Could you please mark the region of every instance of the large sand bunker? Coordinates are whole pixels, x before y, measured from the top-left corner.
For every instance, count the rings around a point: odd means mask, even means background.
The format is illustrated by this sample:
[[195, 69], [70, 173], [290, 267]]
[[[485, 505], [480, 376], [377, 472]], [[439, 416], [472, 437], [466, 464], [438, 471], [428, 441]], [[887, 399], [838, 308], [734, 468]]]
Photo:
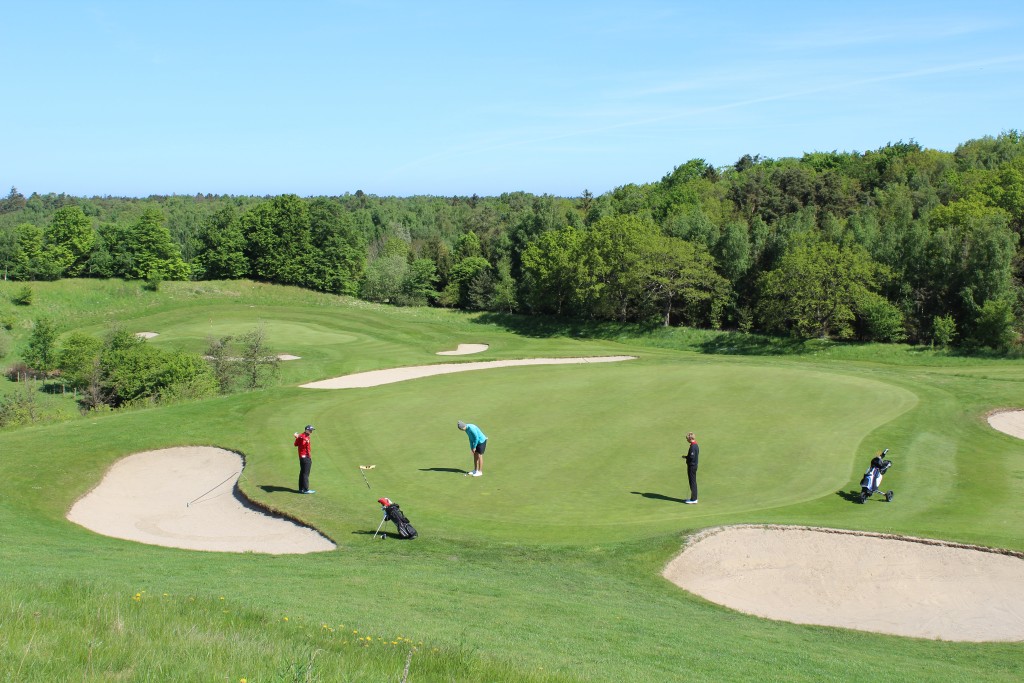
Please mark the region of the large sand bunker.
[[1007, 410], [993, 413], [988, 415], [987, 420], [990, 425], [997, 430], [1019, 438], [1024, 439], [1024, 411], [1020, 410]]
[[756, 616], [796, 623], [831, 626], [905, 636], [969, 642], [1024, 641], [1024, 559], [1021, 554], [921, 539], [912, 539], [866, 533], [802, 527], [738, 526], [712, 529], [693, 536], [682, 553], [666, 566], [663, 575], [679, 586], [716, 603]]
[[281, 554], [306, 553], [333, 549], [336, 545], [315, 530], [263, 512], [236, 495], [235, 486], [243, 466], [241, 455], [223, 449], [206, 447], [179, 447], [130, 455], [115, 463], [96, 487], [73, 505], [67, 516], [69, 520], [103, 535], [156, 545], [197, 550]]
[[601, 357], [566, 358], [541, 358], [514, 360], [437, 364], [433, 365], [396, 368], [363, 372], [301, 385], [302, 388], [331, 389], [370, 387], [436, 375], [513, 366], [570, 364], [615, 362], [635, 359], [635, 356], [605, 356]]

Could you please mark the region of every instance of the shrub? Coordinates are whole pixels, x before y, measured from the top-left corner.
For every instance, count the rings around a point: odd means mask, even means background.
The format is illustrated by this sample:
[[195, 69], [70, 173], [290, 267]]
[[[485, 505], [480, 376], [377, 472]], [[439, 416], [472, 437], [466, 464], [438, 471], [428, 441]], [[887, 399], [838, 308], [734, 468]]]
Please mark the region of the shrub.
[[1004, 349], [1010, 346], [1017, 335], [1014, 329], [1016, 320], [1013, 308], [1013, 302], [1008, 296], [1001, 299], [992, 299], [985, 302], [976, 321], [971, 338], [972, 343], [996, 349]]
[[17, 362], [12, 365], [6, 370], [5, 375], [10, 381], [18, 382], [30, 379], [44, 379], [44, 374], [33, 369], [23, 362]]
[[873, 293], [867, 293], [860, 303], [858, 316], [863, 327], [863, 334], [869, 340], [881, 342], [902, 342], [907, 338], [903, 315], [897, 307], [883, 297]]
[[163, 279], [162, 275], [158, 273], [151, 273], [145, 280], [142, 286], [144, 290], [152, 292], [158, 292]]
[[950, 314], [943, 316], [935, 316], [933, 320], [932, 343], [941, 348], [945, 348], [951, 345], [956, 335], [956, 323]]
[[57, 369], [57, 350], [56, 345], [57, 331], [53, 323], [47, 318], [40, 318], [36, 321], [30, 336], [28, 346], [24, 354], [24, 361], [33, 368], [45, 374]]
[[10, 301], [16, 305], [24, 306], [28, 306], [33, 303], [34, 293], [31, 287], [26, 285], [16, 292], [14, 294]]
[[87, 334], [77, 331], [71, 333], [64, 341], [58, 354], [58, 366], [62, 374], [73, 387], [80, 388], [87, 386], [95, 373], [103, 346], [102, 340]]
[[43, 407], [37, 399], [37, 389], [34, 382], [25, 382], [22, 389], [0, 400], [0, 427], [18, 426], [31, 424], [45, 420], [49, 417]]

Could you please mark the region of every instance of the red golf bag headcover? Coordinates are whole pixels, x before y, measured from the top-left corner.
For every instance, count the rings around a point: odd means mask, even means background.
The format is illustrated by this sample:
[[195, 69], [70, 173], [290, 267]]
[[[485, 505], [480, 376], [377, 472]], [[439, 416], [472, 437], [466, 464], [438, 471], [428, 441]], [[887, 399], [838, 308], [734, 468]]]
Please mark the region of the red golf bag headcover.
[[387, 507], [391, 505], [392, 505], [392, 501], [390, 501], [390, 499], [386, 497], [381, 497], [383, 498], [378, 499], [378, 503], [383, 507]]

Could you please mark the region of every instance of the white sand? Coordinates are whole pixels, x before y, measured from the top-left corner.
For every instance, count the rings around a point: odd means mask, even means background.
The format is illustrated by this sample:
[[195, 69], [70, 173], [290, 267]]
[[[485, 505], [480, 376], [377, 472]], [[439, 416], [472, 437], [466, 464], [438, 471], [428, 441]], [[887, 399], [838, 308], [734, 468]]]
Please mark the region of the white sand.
[[145, 339], [149, 339], [158, 336], [158, 333], [152, 332], [136, 332], [135, 336]]
[[486, 344], [459, 344], [455, 350], [443, 351], [437, 352], [437, 355], [451, 356], [460, 355], [467, 355], [486, 351], [490, 346]]
[[606, 356], [583, 358], [545, 358], [441, 364], [396, 368], [364, 372], [305, 384], [300, 387], [320, 389], [365, 388], [436, 375], [514, 366], [571, 364], [616, 362], [635, 359], [635, 356]]
[[996, 412], [988, 415], [987, 421], [993, 428], [997, 430], [1019, 438], [1024, 439], [1024, 411], [1018, 410], [1009, 410]]
[[297, 360], [302, 357], [289, 354], [277, 354], [277, 358], [282, 361], [286, 361]]
[[674, 583], [713, 602], [756, 616], [796, 623], [824, 625], [912, 637], [971, 642], [1024, 640], [1024, 561], [1020, 554], [995, 552], [980, 548], [920, 539], [903, 539], [884, 535], [802, 527], [738, 526], [712, 529], [692, 537], [682, 553], [667, 565], [662, 575]]
[[241, 455], [226, 450], [207, 447], [179, 447], [130, 455], [115, 463], [96, 487], [73, 505], [67, 516], [69, 520], [103, 535], [156, 545], [197, 550], [278, 554], [305, 553], [330, 550], [336, 545], [315, 530], [245, 505], [233, 494], [243, 465]]

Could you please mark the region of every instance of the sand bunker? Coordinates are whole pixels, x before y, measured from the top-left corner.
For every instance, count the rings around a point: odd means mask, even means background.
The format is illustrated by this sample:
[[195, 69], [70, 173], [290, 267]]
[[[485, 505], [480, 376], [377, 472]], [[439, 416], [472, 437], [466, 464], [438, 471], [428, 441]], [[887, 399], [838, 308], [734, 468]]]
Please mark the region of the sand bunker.
[[692, 537], [683, 552], [668, 564], [662, 575], [679, 586], [716, 603], [756, 616], [796, 623], [831, 626], [905, 636], [967, 642], [1024, 641], [1024, 555], [931, 540], [899, 538], [877, 534], [802, 527], [738, 526], [712, 529]]
[[282, 361], [286, 361], [297, 360], [301, 358], [301, 357], [289, 354], [277, 354], [277, 358]]
[[336, 546], [317, 531], [285, 519], [269, 515], [235, 495], [235, 486], [243, 465], [241, 455], [226, 450], [207, 447], [189, 447], [150, 451], [127, 456], [113, 465], [98, 486], [74, 504], [67, 516], [69, 520], [103, 535], [155, 545], [197, 550], [278, 554], [297, 554], [330, 550]]
[[135, 336], [145, 339], [149, 339], [158, 336], [158, 333], [152, 332], [136, 332]]
[[614, 362], [636, 359], [634, 356], [607, 356], [584, 358], [543, 358], [514, 360], [443, 364], [397, 368], [364, 372], [300, 385], [304, 388], [327, 389], [358, 388], [370, 387], [436, 375], [504, 367], [532, 365], [547, 365]]
[[443, 351], [437, 352], [437, 355], [451, 356], [458, 355], [465, 355], [483, 352], [489, 348], [489, 345], [485, 344], [459, 344], [455, 350]]
[[988, 415], [987, 421], [993, 428], [997, 430], [1018, 438], [1024, 439], [1024, 411], [1018, 410], [1011, 410], [1007, 411], [1001, 411]]

